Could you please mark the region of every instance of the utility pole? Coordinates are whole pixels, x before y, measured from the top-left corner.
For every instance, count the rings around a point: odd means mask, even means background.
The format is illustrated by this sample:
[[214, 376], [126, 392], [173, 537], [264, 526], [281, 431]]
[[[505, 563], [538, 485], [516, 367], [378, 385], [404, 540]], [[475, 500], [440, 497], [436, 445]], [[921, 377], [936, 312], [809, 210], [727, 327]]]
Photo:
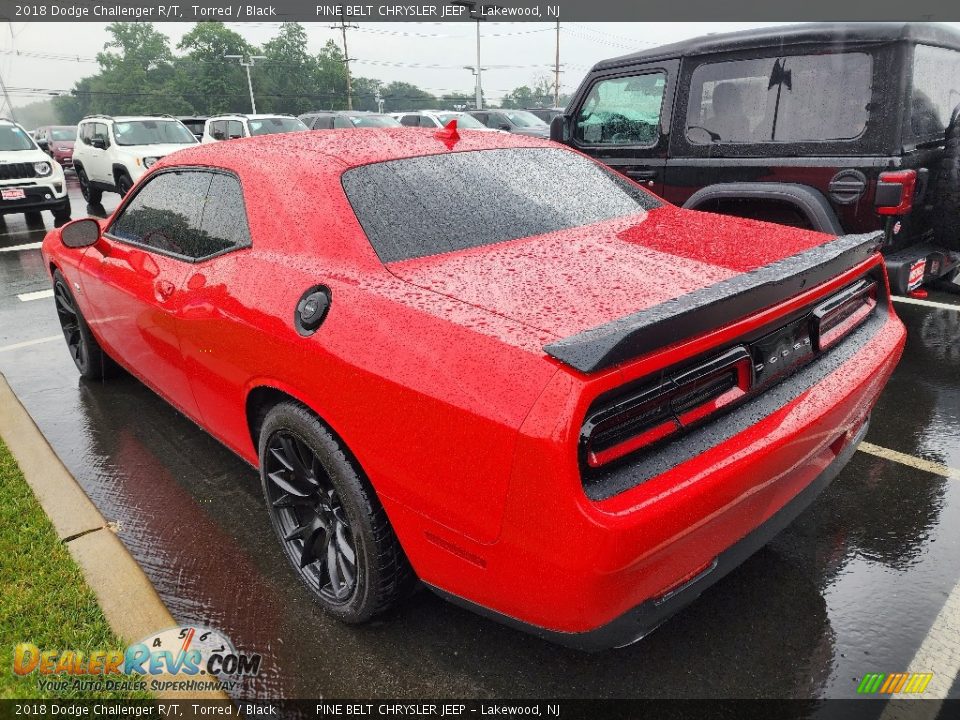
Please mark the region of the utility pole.
[[[329, 29], [340, 29], [342, 34], [343, 51], [346, 76], [347, 102], [347, 110], [352, 110], [352, 87], [350, 69], [349, 64], [350, 60], [348, 52], [347, 33], [347, 29], [358, 29], [359, 26], [354, 24], [348, 24], [342, 16], [339, 25], [331, 25]], [[343, 8], [341, 5], [341, 12]]]
[[554, 107], [559, 107], [560, 87], [560, 23], [558, 19], [556, 23], [555, 68], [554, 91]]
[[240, 63], [246, 70], [246, 75], [248, 82], [248, 87], [251, 103], [252, 113], [256, 114], [257, 112], [252, 84], [250, 69], [254, 66], [255, 61], [266, 59], [266, 56], [251, 56], [247, 57], [240, 55], [223, 55], [227, 59], [238, 59]]
[[[0, 77], [0, 90], [2, 90], [5, 105], [0, 107], [0, 116], [3, 116], [2, 110], [5, 106], [9, 114], [9, 118], [15, 122], [16, 122], [15, 114], [11, 99], [6, 86], [1, 74]], [[13, 31], [12, 22], [8, 20], [8, 29], [10, 34], [11, 44], [11, 48], [16, 52], [15, 43], [15, 35]]]

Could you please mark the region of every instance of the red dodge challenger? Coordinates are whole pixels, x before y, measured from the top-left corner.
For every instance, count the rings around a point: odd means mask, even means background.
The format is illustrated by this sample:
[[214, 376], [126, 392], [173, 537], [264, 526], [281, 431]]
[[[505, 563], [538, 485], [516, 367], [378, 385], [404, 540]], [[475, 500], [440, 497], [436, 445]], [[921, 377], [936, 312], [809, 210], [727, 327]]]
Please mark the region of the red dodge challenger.
[[269, 516], [289, 561], [325, 609], [347, 622], [363, 622], [393, 604], [418, 579], [448, 599], [560, 643], [591, 650], [635, 642], [757, 550], [801, 511], [849, 460], [866, 430], [869, 413], [901, 354], [906, 333], [891, 306], [876, 234], [840, 237], [678, 209], [571, 149], [525, 136], [448, 130], [315, 131], [192, 147], [159, 161], [105, 222], [83, 218], [48, 234], [42, 247], [67, 345], [83, 378], [98, 379], [121, 365], [260, 471]]

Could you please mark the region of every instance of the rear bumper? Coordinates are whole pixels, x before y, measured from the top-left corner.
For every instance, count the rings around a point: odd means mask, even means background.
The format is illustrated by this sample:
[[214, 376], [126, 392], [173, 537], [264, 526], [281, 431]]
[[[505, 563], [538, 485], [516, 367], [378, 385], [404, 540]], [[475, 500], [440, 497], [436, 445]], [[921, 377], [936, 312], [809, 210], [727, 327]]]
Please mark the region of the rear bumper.
[[435, 592], [451, 602], [508, 625], [555, 643], [583, 651], [592, 652], [627, 646], [642, 639], [673, 615], [694, 601], [706, 590], [723, 578], [771, 540], [797, 518], [837, 476], [854, 455], [869, 426], [869, 418], [866, 418], [829, 465], [791, 500], [772, 516], [740, 540], [716, 556], [704, 569], [676, 588], [660, 596], [646, 601], [600, 627], [584, 632], [562, 632], [536, 626], [483, 607], [434, 587]]

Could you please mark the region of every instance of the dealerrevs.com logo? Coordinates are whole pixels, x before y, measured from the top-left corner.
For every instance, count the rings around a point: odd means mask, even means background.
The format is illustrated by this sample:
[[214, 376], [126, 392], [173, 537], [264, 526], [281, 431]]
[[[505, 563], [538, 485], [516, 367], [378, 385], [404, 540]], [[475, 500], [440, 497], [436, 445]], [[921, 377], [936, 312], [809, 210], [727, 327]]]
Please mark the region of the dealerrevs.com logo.
[[180, 691], [228, 691], [237, 685], [239, 676], [256, 676], [261, 670], [262, 655], [238, 652], [228, 637], [220, 631], [199, 627], [183, 626], [170, 629], [149, 637], [122, 650], [97, 650], [87, 653], [74, 650], [42, 649], [29, 642], [20, 643], [14, 649], [13, 668], [15, 674], [22, 676], [37, 674], [40, 688], [56, 692], [69, 689], [87, 691], [115, 690]]

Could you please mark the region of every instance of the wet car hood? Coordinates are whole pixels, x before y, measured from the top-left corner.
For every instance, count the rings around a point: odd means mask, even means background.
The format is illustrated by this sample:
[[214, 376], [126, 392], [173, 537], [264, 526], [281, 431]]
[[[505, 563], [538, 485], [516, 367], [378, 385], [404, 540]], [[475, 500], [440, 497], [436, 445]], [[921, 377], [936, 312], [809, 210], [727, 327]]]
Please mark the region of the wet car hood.
[[643, 214], [457, 252], [391, 263], [388, 270], [411, 284], [466, 302], [561, 338], [569, 336], [779, 260], [828, 241], [831, 235], [665, 206]]

